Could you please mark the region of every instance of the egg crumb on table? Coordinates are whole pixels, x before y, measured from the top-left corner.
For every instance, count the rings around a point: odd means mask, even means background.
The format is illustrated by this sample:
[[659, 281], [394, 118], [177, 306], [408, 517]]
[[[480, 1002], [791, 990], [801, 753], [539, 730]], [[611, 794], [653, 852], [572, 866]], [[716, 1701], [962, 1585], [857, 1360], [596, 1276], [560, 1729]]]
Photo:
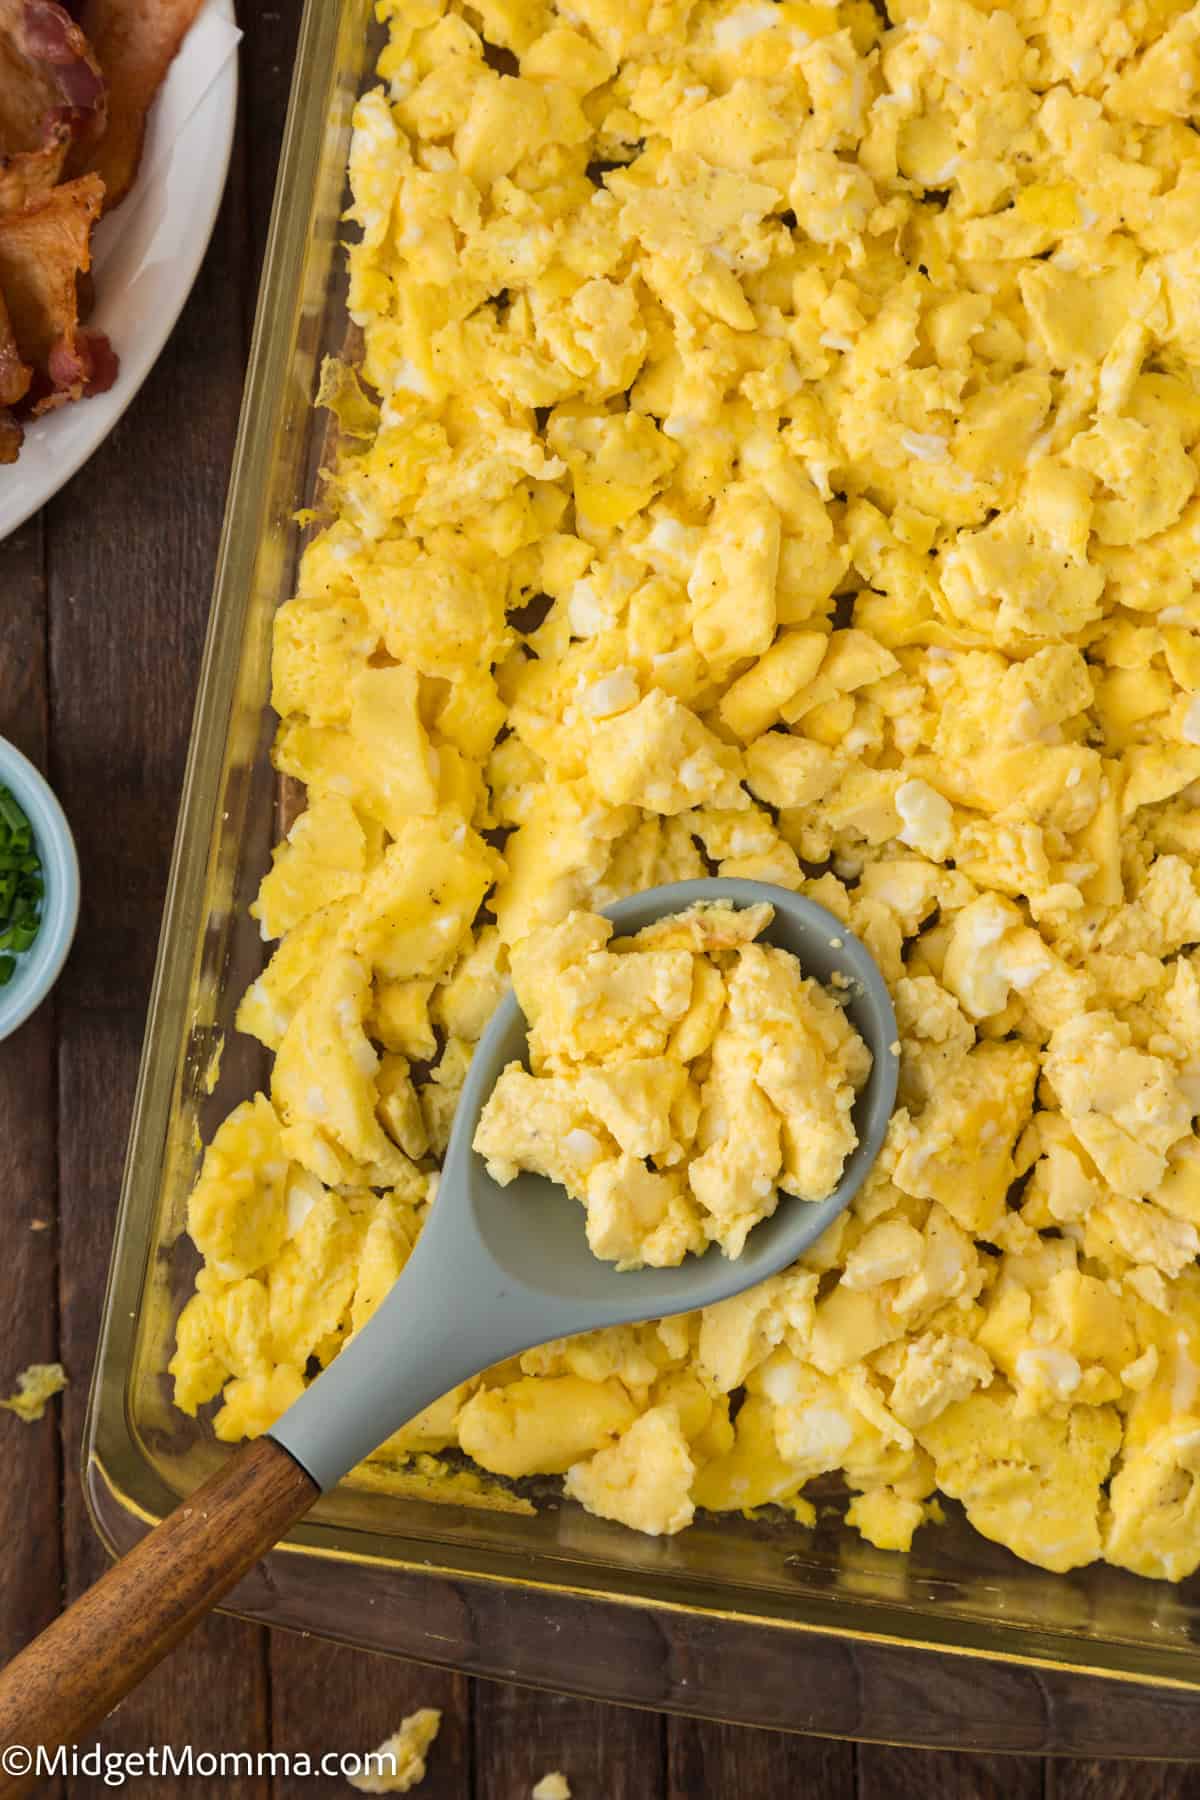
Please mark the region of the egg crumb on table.
[[528, 1170], [558, 1183], [586, 1209], [588, 1242], [595, 1255], [624, 1269], [674, 1265], [716, 1243], [729, 1258], [739, 1257], [753, 1226], [774, 1213], [781, 1192], [811, 1202], [831, 1194], [858, 1139], [850, 1110], [871, 1069], [871, 1054], [839, 1005], [786, 950], [755, 941], [774, 919], [769, 903], [740, 909], [704, 903], [619, 939], [607, 919], [580, 911], [532, 932], [512, 953], [513, 988], [529, 1025], [530, 1071], [515, 1061], [502, 1070], [480, 1116], [473, 1144], [501, 1186]]
[[389, 1736], [371, 1756], [369, 1769], [347, 1776], [348, 1783], [359, 1792], [372, 1794], [405, 1793], [421, 1782], [425, 1776], [427, 1754], [439, 1731], [442, 1716], [440, 1709], [422, 1708], [405, 1717], [396, 1732]]
[[531, 1800], [571, 1800], [571, 1789], [565, 1775], [559, 1771], [552, 1771], [538, 1781], [531, 1791]]
[[388, 1442], [368, 1464], [379, 1481], [467, 1452], [483, 1476], [561, 1475], [586, 1504], [648, 1530], [677, 1531], [697, 1509], [808, 1512], [807, 1484], [834, 1476], [853, 1493], [848, 1526], [897, 1550], [952, 1497], [980, 1532], [1051, 1571], [1103, 1561], [1174, 1580], [1200, 1567], [1200, 786], [1200, 141], [1192, 128], [1200, 79], [1195, 5], [898, 0], [890, 7], [737, 0], [384, 1], [389, 42], [354, 117], [349, 305], [364, 342], [360, 367], [327, 364], [321, 399], [338, 414], [340, 449], [274, 643], [275, 766], [308, 790], [254, 909], [271, 953], [238, 1018], [276, 1056], [269, 1086], [235, 1110], [209, 1144], [188, 1216], [203, 1265], [177, 1330], [176, 1401], [232, 1440], [263, 1431], [373, 1312], [419, 1233], [473, 1046], [527, 948], [636, 890], [709, 872], [774, 881], [821, 902], [872, 950], [897, 1003], [900, 1095], [883, 1152], [852, 1206], [794, 1268], [702, 1314], [552, 1342], [460, 1386]]
[[67, 1386], [67, 1377], [61, 1363], [33, 1364], [18, 1373], [16, 1391], [6, 1398], [0, 1399], [0, 1406], [14, 1413], [25, 1423], [36, 1422], [43, 1417], [49, 1401]]

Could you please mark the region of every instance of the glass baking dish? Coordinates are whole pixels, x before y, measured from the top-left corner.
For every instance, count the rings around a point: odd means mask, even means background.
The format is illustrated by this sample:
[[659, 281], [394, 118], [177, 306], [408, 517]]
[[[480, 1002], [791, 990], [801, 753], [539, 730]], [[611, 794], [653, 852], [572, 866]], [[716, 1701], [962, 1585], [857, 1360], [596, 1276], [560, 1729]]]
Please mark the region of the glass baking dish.
[[[173, 1411], [165, 1368], [196, 1264], [183, 1227], [200, 1145], [232, 1105], [263, 1082], [264, 1052], [233, 1029], [236, 1002], [263, 962], [263, 945], [247, 911], [278, 835], [279, 792], [268, 754], [274, 719], [267, 704], [272, 610], [289, 595], [303, 528], [294, 515], [313, 497], [326, 426], [312, 407], [321, 356], [342, 346], [348, 330], [339, 242], [351, 109], [370, 77], [380, 37], [370, 0], [309, 0], [302, 34], [206, 647], [121, 1202], [86, 1444], [86, 1487], [98, 1526], [111, 1547], [125, 1547], [227, 1455], [206, 1427]], [[844, 1527], [831, 1504], [811, 1531], [781, 1519], [702, 1519], [677, 1539], [652, 1541], [590, 1516], [550, 1495], [527, 1517], [346, 1486], [320, 1503], [284, 1549], [237, 1592], [233, 1607], [247, 1615], [367, 1645], [658, 1705], [698, 1706], [761, 1723], [802, 1726], [811, 1713], [794, 1683], [738, 1683], [738, 1691], [709, 1693], [694, 1661], [646, 1654], [646, 1616], [690, 1620], [707, 1644], [724, 1632], [756, 1664], [815, 1630], [851, 1640], [976, 1654], [1183, 1688], [1200, 1686], [1200, 1585], [1155, 1585], [1100, 1565], [1065, 1577], [1043, 1574], [975, 1535], [952, 1506], [945, 1526], [922, 1531], [909, 1557], [875, 1551]], [[505, 1625], [533, 1595], [541, 1621], [592, 1596], [591, 1622], [560, 1637], [560, 1652], [531, 1670]], [[443, 1579], [423, 1592], [438, 1621], [415, 1640], [409, 1615], [415, 1570]], [[819, 1718], [814, 1728], [885, 1737], [860, 1716], [843, 1725]], [[946, 1742], [917, 1718], [894, 1736]]]

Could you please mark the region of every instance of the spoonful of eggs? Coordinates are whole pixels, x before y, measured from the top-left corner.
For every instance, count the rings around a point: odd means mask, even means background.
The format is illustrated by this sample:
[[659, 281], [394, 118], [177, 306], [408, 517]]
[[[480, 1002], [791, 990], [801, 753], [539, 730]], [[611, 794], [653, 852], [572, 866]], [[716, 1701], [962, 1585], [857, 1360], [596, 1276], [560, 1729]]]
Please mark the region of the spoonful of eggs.
[[[606, 910], [621, 933], [634, 933], [699, 905], [772, 909], [764, 941], [796, 958], [805, 976], [839, 996], [849, 1023], [871, 1051], [871, 1067], [852, 1102], [853, 1141], [835, 1185], [823, 1199], [798, 1199], [785, 1194], [728, 1255], [715, 1243], [668, 1266], [614, 1266], [589, 1243], [588, 1215], [548, 1176], [518, 1165], [501, 1169], [473, 1147], [491, 1095], [528, 1057], [530, 1029], [513, 992], [503, 998], [474, 1052], [457, 1108], [437, 1194], [404, 1272], [370, 1319], [263, 1437], [243, 1447], [0, 1673], [0, 1740], [51, 1745], [73, 1741], [114, 1706], [309, 1508], [379, 1444], [452, 1388], [500, 1361], [554, 1339], [599, 1328], [691, 1312], [732, 1297], [796, 1262], [847, 1206], [877, 1158], [895, 1102], [898, 1071], [896, 1020], [886, 986], [870, 953], [827, 909], [787, 889], [743, 879], [717, 878], [656, 887]], [[0, 1797], [25, 1791], [21, 1780], [0, 1779]]]

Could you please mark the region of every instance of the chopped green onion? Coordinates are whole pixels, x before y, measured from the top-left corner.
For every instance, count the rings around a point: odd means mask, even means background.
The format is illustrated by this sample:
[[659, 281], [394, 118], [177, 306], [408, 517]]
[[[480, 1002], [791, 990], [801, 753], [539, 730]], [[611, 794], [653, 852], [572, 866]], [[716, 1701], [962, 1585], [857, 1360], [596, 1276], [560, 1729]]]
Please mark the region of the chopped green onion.
[[0, 987], [8, 985], [16, 971], [16, 957], [31, 949], [40, 929], [41, 907], [45, 889], [42, 865], [36, 847], [30, 821], [9, 789], [0, 784]]

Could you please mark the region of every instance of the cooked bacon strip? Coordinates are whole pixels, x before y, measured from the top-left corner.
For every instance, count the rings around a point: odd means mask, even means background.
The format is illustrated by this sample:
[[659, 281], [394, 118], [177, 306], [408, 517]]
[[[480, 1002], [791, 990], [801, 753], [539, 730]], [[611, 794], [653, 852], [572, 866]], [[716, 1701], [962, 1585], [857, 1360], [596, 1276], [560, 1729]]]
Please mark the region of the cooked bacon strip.
[[78, 143], [82, 155], [102, 132], [106, 122], [105, 89], [99, 63], [79, 27], [55, 0], [0, 0], [0, 213], [18, 210], [34, 196], [53, 187], [62, 177], [71, 148]]
[[[113, 384], [119, 371], [119, 361], [106, 334], [91, 330], [75, 332], [73, 338], [64, 338], [52, 348], [48, 361], [48, 372], [55, 389], [54, 404], [62, 404], [65, 400], [91, 396], [108, 390]], [[49, 410], [44, 400], [34, 410], [39, 411]]]
[[100, 61], [83, 31], [56, 0], [0, 0], [0, 153], [9, 156], [42, 150], [50, 123], [68, 123], [74, 137], [89, 144], [102, 133], [105, 123], [105, 86]]
[[35, 373], [26, 401], [35, 415], [112, 383], [115, 360], [106, 339], [79, 329], [79, 278], [90, 266], [90, 234], [103, 202], [103, 183], [93, 174], [58, 187], [32, 201], [19, 213], [0, 216], [0, 290], [4, 294], [18, 351]]
[[12, 154], [36, 149], [41, 142], [44, 120], [48, 112], [64, 103], [53, 69], [35, 62], [25, 50], [25, 0], [0, 0], [0, 151]]
[[49, 190], [61, 179], [74, 136], [71, 124], [65, 119], [47, 116], [45, 141], [40, 149], [0, 157], [0, 214], [18, 210], [36, 195]]
[[65, 105], [81, 112], [93, 112], [103, 98], [105, 87], [99, 64], [88, 40], [67, 11], [53, 0], [24, 0], [24, 47], [28, 57], [53, 69]]
[[30, 388], [33, 370], [20, 356], [2, 291], [0, 294], [0, 417], [6, 409], [22, 401]]
[[70, 166], [100, 173], [106, 185], [105, 210], [117, 205], [129, 189], [138, 168], [148, 110], [199, 8], [202, 0], [84, 0], [78, 11], [84, 33], [95, 49], [108, 89], [109, 124], [106, 133], [85, 158], [74, 157]]
[[0, 465], [13, 463], [17, 460], [23, 439], [22, 429], [12, 415], [0, 408]]

